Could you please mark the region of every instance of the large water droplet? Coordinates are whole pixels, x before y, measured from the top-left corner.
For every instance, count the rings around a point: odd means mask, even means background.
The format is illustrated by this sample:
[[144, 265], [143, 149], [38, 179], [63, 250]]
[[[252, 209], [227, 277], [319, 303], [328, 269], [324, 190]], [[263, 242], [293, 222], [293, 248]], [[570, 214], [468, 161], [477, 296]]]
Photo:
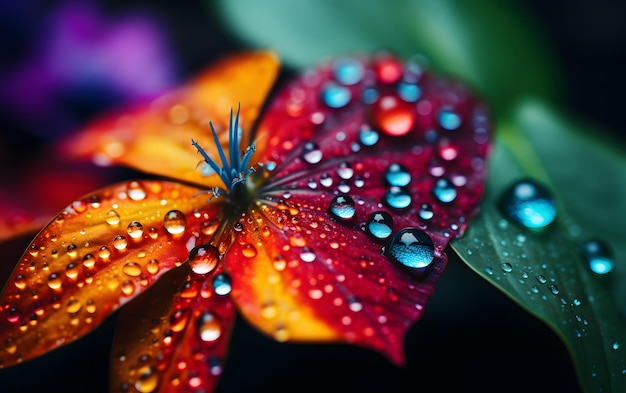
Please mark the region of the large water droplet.
[[415, 228], [404, 228], [393, 235], [385, 254], [392, 260], [404, 266], [415, 269], [426, 269], [432, 262], [434, 258], [434, 245], [432, 240], [429, 235], [425, 232]]
[[400, 100], [395, 96], [384, 96], [373, 104], [372, 112], [374, 121], [377, 127], [384, 133], [391, 136], [402, 136], [408, 134], [414, 128], [416, 120], [416, 115], [414, 110], [409, 103]]
[[384, 196], [384, 202], [390, 207], [396, 209], [404, 209], [409, 207], [412, 202], [411, 196], [409, 192], [406, 188], [402, 187], [392, 186], [386, 192]]
[[349, 220], [353, 218], [356, 212], [354, 200], [350, 197], [346, 195], [338, 195], [333, 198], [328, 209], [333, 216], [342, 220]]
[[304, 161], [310, 164], [316, 164], [320, 162], [323, 158], [323, 154], [321, 150], [318, 145], [312, 142], [308, 142], [303, 146], [303, 151], [301, 156]]
[[164, 226], [167, 232], [173, 235], [181, 234], [185, 231], [186, 225], [186, 219], [185, 214], [178, 210], [172, 210], [165, 214], [164, 221]]
[[390, 214], [384, 211], [378, 211], [371, 214], [366, 222], [365, 229], [367, 233], [376, 239], [382, 240], [386, 239], [390, 237], [393, 229], [393, 219]]
[[202, 341], [207, 342], [213, 342], [220, 338], [222, 330], [218, 320], [213, 314], [208, 312], [203, 314], [198, 318], [197, 322], [197, 330], [200, 337]]
[[406, 168], [401, 165], [397, 163], [392, 163], [388, 168], [385, 174], [385, 178], [389, 185], [403, 187], [408, 185], [411, 180], [411, 176], [409, 172]]
[[611, 272], [614, 267], [614, 263], [611, 250], [605, 242], [597, 239], [591, 239], [584, 242], [582, 248], [588, 265], [592, 272], [602, 275]]
[[437, 180], [433, 189], [433, 194], [440, 202], [445, 203], [449, 203], [455, 200], [457, 195], [457, 192], [453, 184], [447, 179], [442, 178]]
[[501, 197], [499, 205], [502, 211], [511, 219], [524, 227], [536, 229], [545, 227], [551, 223], [556, 217], [556, 207], [554, 199], [547, 189], [533, 181], [525, 179], [515, 183], [505, 191]]
[[192, 271], [197, 274], [202, 275], [206, 274], [214, 270], [219, 261], [219, 250], [214, 246], [210, 244], [205, 244], [194, 247], [190, 252], [189, 259], [189, 265]]
[[230, 276], [226, 273], [219, 273], [214, 277], [212, 282], [213, 288], [216, 294], [222, 296], [228, 295], [232, 289], [231, 280]]

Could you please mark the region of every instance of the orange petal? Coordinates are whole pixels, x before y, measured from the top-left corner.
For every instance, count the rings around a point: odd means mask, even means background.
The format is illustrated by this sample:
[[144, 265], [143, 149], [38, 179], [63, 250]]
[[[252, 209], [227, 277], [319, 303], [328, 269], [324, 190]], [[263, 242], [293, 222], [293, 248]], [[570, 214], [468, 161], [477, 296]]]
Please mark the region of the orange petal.
[[203, 239], [204, 230], [211, 227], [202, 224], [212, 219], [221, 220], [222, 209], [219, 203], [207, 204], [206, 195], [196, 196], [200, 189], [175, 183], [158, 181], [131, 181], [109, 187], [72, 203], [36, 236], [19, 262], [0, 297], [0, 343], [4, 343], [4, 351], [0, 353], [0, 366], [7, 366], [36, 356], [79, 337], [93, 329], [115, 309], [143, 291], [163, 273], [187, 260], [190, 249]]
[[213, 123], [219, 135], [221, 144], [227, 146], [228, 136], [229, 112], [241, 105], [240, 123], [243, 127], [242, 150], [250, 143], [250, 132], [269, 91], [272, 87], [278, 73], [279, 65], [276, 56], [272, 52], [238, 53], [218, 62], [188, 84], [164, 95], [150, 103], [97, 120], [76, 136], [62, 144], [61, 150], [73, 156], [88, 158], [101, 165], [119, 164], [133, 167], [146, 172], [201, 184], [205, 187], [222, 186], [218, 175], [204, 175], [195, 167], [203, 160], [191, 145], [191, 139], [197, 140], [213, 158], [218, 159], [217, 151], [209, 126], [209, 120]]
[[190, 273], [187, 264], [169, 273], [137, 300], [122, 309], [119, 316], [112, 356], [112, 391], [118, 391], [130, 386], [141, 392], [180, 392], [213, 391], [223, 367], [229, 338], [236, 312], [228, 295], [214, 289], [213, 280], [223, 274], [221, 266], [217, 267], [209, 276], [203, 277]]
[[260, 330], [280, 341], [347, 342], [377, 350], [399, 365], [404, 363], [403, 340], [407, 329], [421, 314], [434, 289], [434, 284], [444, 269], [447, 259], [443, 252], [437, 251], [431, 266], [424, 276], [416, 277], [395, 265], [381, 253], [381, 245], [374, 242], [357, 226], [343, 225], [329, 218], [325, 208], [325, 194], [318, 195], [320, 202], [306, 203], [308, 195], [301, 199], [295, 192], [286, 203], [261, 205], [240, 222], [244, 229], [238, 233], [232, 247], [224, 257], [226, 268], [233, 278], [232, 296], [243, 316]]

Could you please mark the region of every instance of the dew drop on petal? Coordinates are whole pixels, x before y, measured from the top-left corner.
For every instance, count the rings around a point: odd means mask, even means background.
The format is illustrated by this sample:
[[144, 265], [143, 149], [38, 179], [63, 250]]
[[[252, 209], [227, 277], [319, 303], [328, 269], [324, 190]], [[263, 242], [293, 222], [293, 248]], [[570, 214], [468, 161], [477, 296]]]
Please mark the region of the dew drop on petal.
[[370, 235], [376, 239], [382, 240], [386, 239], [390, 237], [393, 229], [393, 219], [390, 214], [384, 211], [378, 211], [371, 214], [366, 222], [365, 227], [366, 232]]
[[457, 195], [456, 189], [452, 183], [446, 179], [442, 178], [437, 180], [433, 189], [433, 194], [440, 202], [445, 203], [449, 203], [455, 200]]
[[310, 164], [317, 164], [322, 160], [323, 156], [322, 150], [320, 149], [318, 145], [312, 142], [308, 142], [303, 146], [303, 151], [301, 156], [304, 161]]
[[173, 210], [165, 214], [164, 220], [164, 226], [167, 232], [173, 235], [181, 234], [185, 231], [186, 225], [186, 219], [185, 214], [178, 210]]
[[344, 85], [353, 85], [361, 81], [364, 75], [365, 70], [362, 63], [356, 59], [352, 58], [339, 58], [334, 64], [334, 76], [336, 80], [340, 83]]
[[60, 289], [62, 285], [62, 279], [60, 274], [58, 273], [53, 273], [48, 276], [48, 286], [52, 289]]
[[113, 244], [114, 248], [121, 251], [126, 249], [128, 244], [126, 238], [122, 235], [116, 235], [113, 240]]
[[136, 390], [141, 393], [151, 393], [157, 390], [159, 383], [159, 375], [157, 370], [148, 366], [146, 366], [139, 369], [139, 376], [137, 380], [134, 385]]
[[402, 136], [407, 134], [414, 128], [416, 121], [416, 114], [410, 105], [394, 96], [384, 96], [374, 104], [372, 109], [373, 119], [377, 127], [384, 133], [391, 136]]
[[525, 227], [534, 229], [543, 228], [550, 224], [556, 217], [557, 212], [555, 202], [549, 191], [542, 186], [531, 180], [522, 180], [515, 183], [503, 193], [500, 199], [500, 208], [510, 219]]
[[367, 146], [371, 146], [375, 145], [378, 141], [380, 137], [378, 132], [372, 129], [367, 126], [364, 126], [360, 129], [359, 134], [359, 140], [362, 145]]
[[441, 127], [445, 129], [450, 131], [458, 129], [460, 126], [462, 121], [460, 115], [454, 111], [449, 109], [445, 109], [440, 111], [438, 116], [438, 120]]
[[160, 267], [159, 263], [157, 259], [150, 259], [147, 264], [146, 267], [146, 271], [147, 269], [148, 273], [153, 274], [153, 275], [159, 272], [160, 268]]
[[582, 246], [584, 255], [586, 259], [589, 269], [596, 274], [603, 275], [612, 271], [615, 265], [613, 260], [612, 253], [608, 245], [603, 241], [596, 239], [590, 239], [585, 241]]
[[420, 218], [427, 221], [433, 218], [434, 214], [434, 213], [433, 209], [431, 205], [426, 203], [422, 203], [420, 207], [418, 214]]
[[232, 289], [231, 280], [230, 276], [226, 273], [219, 273], [213, 278], [212, 283], [213, 288], [216, 294], [222, 296], [228, 295]]
[[342, 179], [347, 180], [351, 179], [354, 174], [354, 171], [348, 162], [343, 162], [338, 165], [336, 172], [338, 176]]
[[143, 225], [140, 223], [136, 221], [132, 221], [127, 227], [127, 232], [130, 237], [134, 239], [138, 239], [139, 238], [143, 235]]
[[215, 316], [211, 313], [206, 312], [201, 315], [196, 322], [197, 326], [197, 331], [202, 341], [207, 342], [213, 342], [220, 338], [222, 331], [219, 322]]
[[210, 244], [205, 244], [194, 247], [190, 252], [189, 259], [189, 265], [191, 269], [195, 274], [202, 275], [209, 273], [215, 269], [219, 261], [219, 250], [214, 246]]
[[384, 196], [384, 200], [385, 204], [392, 208], [401, 210], [409, 207], [412, 202], [411, 195], [407, 189], [403, 187], [391, 186], [386, 192]]
[[109, 210], [105, 215], [105, 222], [110, 225], [118, 225], [120, 222], [120, 218], [121, 220], [119, 213], [115, 210]]
[[138, 182], [137, 181], [133, 181], [129, 183], [127, 194], [128, 192], [128, 197], [133, 200], [136, 201], [142, 200], [146, 198], [146, 194], [145, 190], [142, 185]]
[[252, 258], [256, 257], [257, 253], [257, 250], [254, 245], [250, 244], [245, 244], [243, 247], [242, 251], [242, 255], [247, 258]]
[[425, 232], [415, 228], [405, 228], [394, 234], [386, 250], [386, 254], [391, 260], [409, 268], [420, 269], [425, 269], [431, 264], [434, 258], [434, 245], [432, 240], [429, 235]]
[[135, 262], [128, 262], [123, 266], [122, 271], [127, 275], [133, 277], [138, 277], [141, 275], [142, 271], [141, 265]]
[[422, 93], [420, 88], [418, 85], [410, 83], [403, 82], [398, 85], [398, 94], [404, 101], [409, 102], [415, 102], [421, 98]]
[[408, 185], [411, 180], [411, 176], [409, 172], [406, 168], [399, 164], [393, 162], [388, 168], [385, 174], [385, 178], [389, 185], [403, 187]]
[[347, 105], [350, 101], [352, 97], [349, 89], [343, 86], [339, 85], [335, 83], [329, 82], [322, 89], [321, 96], [322, 100], [328, 107], [333, 108], [341, 108]]
[[349, 196], [345, 195], [338, 195], [333, 198], [330, 204], [329, 209], [330, 213], [335, 217], [342, 220], [348, 220], [352, 219], [355, 215], [356, 211], [355, 204], [354, 200]]

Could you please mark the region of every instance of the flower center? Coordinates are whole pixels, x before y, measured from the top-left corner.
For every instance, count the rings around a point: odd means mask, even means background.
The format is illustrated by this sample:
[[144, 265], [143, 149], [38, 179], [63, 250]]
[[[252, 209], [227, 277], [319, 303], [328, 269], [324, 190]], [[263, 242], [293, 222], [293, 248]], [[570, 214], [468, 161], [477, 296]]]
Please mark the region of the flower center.
[[240, 142], [239, 137], [239, 124], [240, 106], [234, 116], [231, 108], [230, 114], [228, 147], [229, 159], [226, 158], [226, 154], [220, 143], [216, 132], [212, 122], [208, 122], [218, 151], [219, 159], [221, 164], [211, 158], [208, 154], [196, 141], [192, 139], [192, 144], [202, 156], [207, 164], [211, 167], [214, 172], [218, 174], [226, 187], [226, 191], [216, 187], [210, 191], [215, 198], [226, 193], [232, 197], [237, 194], [245, 191], [243, 186], [247, 178], [255, 169], [249, 166], [250, 160], [256, 150], [253, 142], [242, 155], [239, 149]]

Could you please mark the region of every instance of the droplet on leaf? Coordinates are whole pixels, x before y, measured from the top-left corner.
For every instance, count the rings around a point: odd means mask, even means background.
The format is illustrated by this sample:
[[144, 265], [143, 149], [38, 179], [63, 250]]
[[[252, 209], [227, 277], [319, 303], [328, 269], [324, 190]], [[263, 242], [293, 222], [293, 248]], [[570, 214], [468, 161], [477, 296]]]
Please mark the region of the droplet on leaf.
[[584, 242], [582, 247], [586, 260], [591, 271], [597, 274], [603, 275], [612, 271], [614, 267], [614, 263], [611, 251], [608, 245], [603, 241], [596, 239], [591, 239]]
[[499, 206], [506, 215], [515, 222], [527, 228], [536, 229], [543, 228], [549, 225], [556, 217], [557, 212], [555, 202], [552, 196], [548, 190], [534, 181], [528, 179], [524, 179], [516, 182], [503, 193], [501, 197]]

